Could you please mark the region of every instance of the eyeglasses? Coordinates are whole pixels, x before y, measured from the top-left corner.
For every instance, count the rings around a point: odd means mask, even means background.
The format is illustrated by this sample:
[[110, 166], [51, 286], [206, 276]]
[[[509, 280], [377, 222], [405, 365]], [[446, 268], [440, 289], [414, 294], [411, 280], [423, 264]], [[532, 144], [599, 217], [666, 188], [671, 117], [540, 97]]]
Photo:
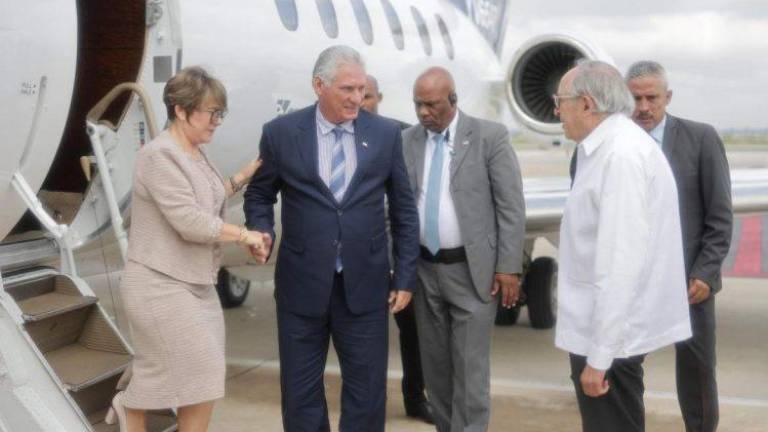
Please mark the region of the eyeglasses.
[[210, 116], [210, 123], [219, 122], [223, 122], [227, 115], [229, 111], [218, 109], [211, 109], [207, 110], [198, 110], [199, 112], [208, 113]]
[[580, 95], [570, 94], [564, 94], [562, 95], [554, 94], [551, 96], [554, 103], [555, 108], [558, 109], [560, 108], [560, 102], [564, 100], [578, 98], [579, 96]]

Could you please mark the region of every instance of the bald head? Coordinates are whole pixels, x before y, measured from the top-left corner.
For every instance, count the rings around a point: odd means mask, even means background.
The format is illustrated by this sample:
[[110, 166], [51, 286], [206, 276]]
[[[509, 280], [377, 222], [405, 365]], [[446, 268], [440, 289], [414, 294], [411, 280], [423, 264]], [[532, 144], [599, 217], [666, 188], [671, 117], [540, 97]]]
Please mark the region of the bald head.
[[457, 99], [454, 80], [449, 71], [441, 67], [432, 67], [423, 72], [417, 79], [414, 85], [413, 94], [416, 113], [422, 126], [434, 132], [440, 133], [448, 127], [455, 116], [457, 109], [456, 105]]
[[379, 84], [375, 77], [371, 75], [367, 75], [365, 91], [361, 108], [372, 113], [378, 113], [378, 106], [383, 98], [382, 94], [379, 90]]

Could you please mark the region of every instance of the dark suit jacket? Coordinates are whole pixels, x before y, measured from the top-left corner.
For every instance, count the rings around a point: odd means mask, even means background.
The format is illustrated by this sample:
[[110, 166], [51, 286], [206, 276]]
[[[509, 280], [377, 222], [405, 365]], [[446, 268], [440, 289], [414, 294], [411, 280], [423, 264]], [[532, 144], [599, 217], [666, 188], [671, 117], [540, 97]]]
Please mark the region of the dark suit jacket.
[[673, 171], [678, 190], [687, 276], [703, 280], [708, 283], [714, 292], [721, 290], [721, 267], [730, 245], [732, 225], [731, 189], [729, 168], [723, 144], [715, 129], [709, 125], [679, 118], [667, 114], [667, 119], [664, 134], [663, 150]]
[[384, 201], [385, 193], [388, 199], [395, 258], [392, 286], [396, 289], [411, 290], [415, 283], [415, 265], [418, 254], [418, 217], [403, 158], [400, 130], [391, 122], [380, 117], [361, 111], [354, 123], [357, 158], [357, 168], [341, 203], [337, 203], [318, 173], [318, 148], [314, 105], [280, 117], [264, 125], [260, 146], [261, 167], [253, 177], [244, 196], [244, 208], [247, 226], [252, 229], [274, 233], [274, 206], [277, 194], [281, 192], [283, 236], [277, 259], [275, 279], [277, 306], [297, 314], [320, 317], [327, 309], [334, 277], [337, 248], [340, 241], [344, 278], [344, 287], [347, 305], [352, 312], [358, 314], [385, 308], [390, 284]]

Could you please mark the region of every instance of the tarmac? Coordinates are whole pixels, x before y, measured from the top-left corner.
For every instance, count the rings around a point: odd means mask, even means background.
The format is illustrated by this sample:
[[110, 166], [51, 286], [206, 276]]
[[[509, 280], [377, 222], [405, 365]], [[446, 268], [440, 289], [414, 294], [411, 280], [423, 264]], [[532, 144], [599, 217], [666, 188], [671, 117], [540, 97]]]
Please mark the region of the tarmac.
[[[491, 377], [492, 402], [490, 431], [521, 432], [581, 431], [580, 419], [569, 371], [567, 354], [554, 347], [554, 330], [538, 330], [530, 328], [525, 307], [516, 326], [495, 327], [492, 338]], [[210, 428], [211, 432], [282, 431], [275, 308], [273, 296], [272, 266], [243, 265], [234, 269], [234, 274], [251, 280], [250, 294], [243, 306], [225, 311], [227, 334], [227, 396], [217, 403]], [[720, 402], [720, 432], [767, 432], [768, 427], [768, 288], [765, 279], [729, 278], [724, 279], [723, 291], [716, 296], [718, 375]], [[645, 360], [645, 378], [646, 430], [662, 432], [684, 431], [675, 391], [674, 349], [670, 347], [650, 354]], [[435, 431], [434, 427], [405, 416], [400, 389], [402, 371], [399, 354], [397, 325], [390, 320], [387, 416], [386, 431]], [[126, 328], [117, 300], [118, 266], [102, 254], [82, 271], [102, 299], [102, 303], [122, 328]], [[565, 175], [569, 150], [550, 150], [527, 149], [518, 152], [524, 175]], [[341, 382], [337, 358], [331, 349], [327, 363], [325, 384], [332, 429], [337, 431]], [[728, 155], [732, 166], [768, 166], [768, 152], [740, 152]], [[556, 256], [556, 250], [544, 240], [539, 239], [533, 254]], [[79, 259], [83, 263], [87, 255], [101, 254], [94, 251]]]

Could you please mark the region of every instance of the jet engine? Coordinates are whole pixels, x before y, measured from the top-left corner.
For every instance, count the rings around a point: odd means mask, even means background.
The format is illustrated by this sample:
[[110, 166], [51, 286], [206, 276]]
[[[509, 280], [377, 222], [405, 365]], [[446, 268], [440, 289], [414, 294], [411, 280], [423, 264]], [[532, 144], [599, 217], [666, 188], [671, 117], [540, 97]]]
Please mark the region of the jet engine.
[[601, 60], [613, 64], [613, 60], [598, 47], [576, 37], [563, 34], [548, 34], [532, 38], [522, 44], [512, 58], [506, 76], [506, 93], [513, 114], [520, 125], [536, 133], [546, 135], [562, 135], [561, 123], [554, 113], [554, 104], [551, 96], [556, 92], [561, 77], [580, 59], [590, 59]]

